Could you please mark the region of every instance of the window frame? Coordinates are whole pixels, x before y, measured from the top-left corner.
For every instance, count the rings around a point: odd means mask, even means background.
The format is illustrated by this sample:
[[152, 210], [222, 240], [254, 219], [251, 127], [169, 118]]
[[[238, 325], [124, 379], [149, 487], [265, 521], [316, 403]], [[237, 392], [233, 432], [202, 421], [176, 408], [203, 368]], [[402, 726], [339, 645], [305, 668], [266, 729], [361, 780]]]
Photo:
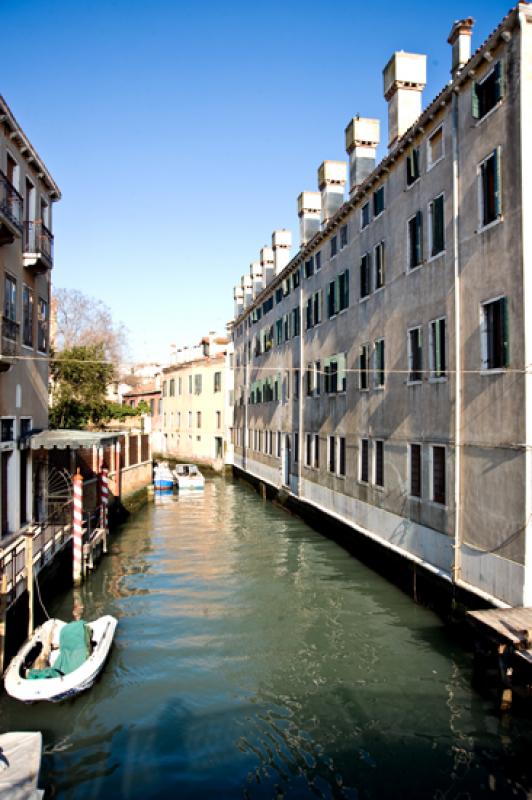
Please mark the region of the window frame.
[[[424, 361], [423, 346], [423, 325], [415, 325], [407, 329], [407, 346], [408, 368], [407, 385], [417, 385], [423, 383], [423, 365]], [[415, 330], [419, 333], [420, 342], [419, 349], [421, 352], [421, 364], [419, 368], [414, 370], [413, 363], [413, 352], [411, 344], [411, 335]], [[414, 374], [421, 376], [417, 378], [412, 378], [413, 373]]]
[[[371, 221], [370, 202], [369, 199], [360, 209], [360, 229], [361, 231], [368, 227]], [[367, 215], [367, 221], [364, 220]]]
[[[423, 446], [421, 442], [409, 442], [407, 449], [407, 463], [408, 485], [408, 499], [420, 502], [423, 498], [423, 489], [424, 485], [423, 476]], [[413, 467], [412, 450], [413, 446], [419, 448], [419, 495], [413, 494], [412, 489], [413, 484], [412, 479], [412, 465]]]
[[[477, 232], [481, 233], [500, 223], [503, 219], [502, 198], [502, 148], [499, 144], [479, 162], [477, 166], [477, 186], [478, 208], [478, 225]], [[484, 222], [486, 209], [486, 199], [484, 193], [483, 167], [493, 156], [495, 159], [495, 169], [494, 194], [495, 216], [487, 222]]]
[[[371, 472], [370, 453], [370, 437], [360, 437], [359, 440], [358, 475], [358, 482], [364, 485], [369, 485]], [[365, 471], [364, 468], [364, 442], [366, 446], [365, 450], [366, 454], [366, 458]], [[364, 471], [366, 474], [366, 478], [364, 478]]]
[[[445, 155], [444, 121], [442, 121], [431, 133], [427, 138], [427, 173], [431, 171], [434, 167], [444, 159]], [[441, 131], [441, 145], [442, 149], [441, 154], [436, 160], [432, 161], [431, 156], [431, 140]]]
[[[374, 287], [373, 294], [384, 289], [386, 282], [385, 246], [384, 240], [382, 240], [373, 247], [373, 275], [374, 279], [373, 283]], [[380, 252], [380, 257], [381, 267], [380, 271], [382, 279], [381, 283], [378, 282], [378, 265], [377, 252]]]
[[[373, 356], [373, 379], [374, 389], [378, 391], [384, 391], [386, 384], [385, 355], [386, 354], [385, 341], [385, 337], [381, 337], [374, 341]], [[382, 344], [382, 367], [377, 365], [378, 350]], [[382, 379], [379, 381], [378, 375], [380, 374]]]
[[[429, 471], [430, 477], [429, 481], [430, 491], [430, 502], [433, 504], [442, 508], [447, 508], [448, 504], [448, 460], [447, 445], [438, 443], [439, 444], [431, 444], [429, 454]], [[435, 449], [443, 450], [444, 456], [444, 469], [443, 473], [444, 487], [444, 502], [435, 498], [434, 473], [434, 453]]]
[[[481, 374], [496, 374], [504, 372], [508, 369], [511, 361], [509, 327], [510, 327], [509, 314], [509, 299], [507, 295], [502, 294], [488, 300], [480, 302], [480, 322], [481, 344]], [[488, 366], [488, 356], [489, 352], [488, 341], [488, 334], [486, 318], [486, 307], [503, 301], [503, 307], [502, 332], [503, 337], [501, 346], [505, 364], [502, 366]]]
[[[384, 490], [384, 439], [373, 439], [373, 451], [372, 478], [373, 478], [372, 482], [374, 487], [378, 490]], [[379, 444], [381, 447], [381, 461], [380, 465], [382, 481], [380, 484], [378, 481], [378, 462]]]
[[[448, 381], [448, 360], [447, 331], [448, 329], [446, 316], [442, 316], [429, 321], [429, 381], [433, 383]], [[444, 360], [443, 369], [440, 370], [440, 374], [435, 374], [439, 371], [436, 368], [436, 349], [438, 337], [435, 337], [435, 326], [442, 321], [444, 324], [444, 344], [443, 348], [444, 356]], [[441, 346], [440, 348], [440, 359], [441, 357]]]
[[[429, 202], [427, 207], [428, 229], [428, 262], [445, 255], [446, 251], [445, 222], [445, 193], [442, 192], [437, 195]], [[442, 203], [442, 248], [436, 252], [433, 252], [434, 248], [434, 210], [436, 201], [440, 200], [441, 197]]]
[[[412, 272], [424, 265], [424, 232], [423, 215], [421, 209], [418, 209], [418, 211], [407, 219], [407, 274]], [[420, 257], [419, 262], [413, 265], [412, 260], [411, 224], [415, 220], [415, 221], [419, 220], [419, 253]]]

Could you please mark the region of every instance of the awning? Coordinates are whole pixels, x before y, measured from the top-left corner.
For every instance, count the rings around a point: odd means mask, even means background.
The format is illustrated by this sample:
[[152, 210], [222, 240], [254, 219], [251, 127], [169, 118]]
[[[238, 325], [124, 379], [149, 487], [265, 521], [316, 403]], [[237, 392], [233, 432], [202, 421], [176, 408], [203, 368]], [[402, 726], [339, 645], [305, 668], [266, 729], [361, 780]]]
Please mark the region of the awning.
[[55, 448], [60, 449], [64, 449], [69, 448], [73, 449], [88, 448], [95, 446], [102, 446], [113, 443], [120, 434], [116, 432], [63, 430], [46, 430], [39, 432], [31, 432], [20, 439], [20, 448], [37, 450], [42, 449], [50, 450]]

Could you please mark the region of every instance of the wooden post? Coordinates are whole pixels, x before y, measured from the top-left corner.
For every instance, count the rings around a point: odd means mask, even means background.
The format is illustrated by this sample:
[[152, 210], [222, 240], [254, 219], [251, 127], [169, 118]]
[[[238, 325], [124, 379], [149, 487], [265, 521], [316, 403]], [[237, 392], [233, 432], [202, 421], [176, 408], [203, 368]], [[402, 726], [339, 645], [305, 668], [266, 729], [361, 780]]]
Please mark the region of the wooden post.
[[5, 649], [6, 627], [7, 599], [7, 575], [3, 571], [0, 586], [0, 674], [3, 673], [4, 667]]
[[115, 493], [118, 500], [120, 500], [121, 494], [121, 444], [118, 439], [115, 444]]
[[108, 469], [103, 466], [100, 475], [100, 527], [106, 531], [108, 524]]
[[32, 636], [34, 628], [34, 575], [33, 552], [33, 532], [32, 532], [25, 535], [25, 560], [27, 587], [28, 599], [28, 639]]
[[74, 585], [79, 585], [82, 580], [83, 540], [83, 478], [78, 469], [77, 473], [73, 476], [73, 577]]

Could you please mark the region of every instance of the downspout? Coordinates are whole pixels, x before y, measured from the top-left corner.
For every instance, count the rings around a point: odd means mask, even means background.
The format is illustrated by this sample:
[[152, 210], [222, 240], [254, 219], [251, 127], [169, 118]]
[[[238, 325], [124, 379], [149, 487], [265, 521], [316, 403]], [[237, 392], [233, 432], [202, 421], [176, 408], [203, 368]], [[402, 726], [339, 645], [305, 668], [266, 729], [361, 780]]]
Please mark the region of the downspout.
[[300, 343], [299, 354], [300, 365], [299, 376], [299, 411], [298, 428], [299, 432], [298, 439], [298, 494], [300, 498], [302, 494], [302, 472], [303, 438], [304, 411], [303, 407], [304, 373], [304, 353], [303, 330], [303, 282], [301, 272], [300, 274], [299, 286], [300, 288], [299, 297], [300, 301], [299, 310]]
[[452, 185], [453, 207], [453, 255], [454, 277], [454, 318], [455, 340], [455, 404], [454, 437], [455, 442], [454, 453], [454, 506], [455, 510], [454, 539], [454, 560], [452, 570], [452, 578], [455, 583], [461, 579], [462, 561], [461, 468], [461, 458], [462, 442], [461, 438], [462, 416], [462, 365], [461, 342], [461, 305], [460, 282], [459, 227], [459, 151], [458, 142], [459, 120], [459, 105], [458, 88], [452, 92]]
[[527, 46], [528, 30], [526, 26], [531, 24], [525, 7], [520, 6], [518, 14], [520, 31], [520, 92], [519, 96], [521, 177], [521, 227], [522, 249], [523, 303], [524, 361], [525, 439], [525, 502], [524, 525], [524, 579], [522, 603], [526, 606], [532, 604], [532, 432], [532, 375], [531, 371], [532, 357], [532, 317], [530, 310], [532, 303], [532, 285], [530, 277], [530, 255], [532, 244], [532, 237], [530, 229], [532, 202], [532, 194], [529, 177], [532, 166], [527, 136], [532, 128], [532, 114], [530, 108], [530, 99], [526, 92], [530, 90], [530, 66], [527, 70]]

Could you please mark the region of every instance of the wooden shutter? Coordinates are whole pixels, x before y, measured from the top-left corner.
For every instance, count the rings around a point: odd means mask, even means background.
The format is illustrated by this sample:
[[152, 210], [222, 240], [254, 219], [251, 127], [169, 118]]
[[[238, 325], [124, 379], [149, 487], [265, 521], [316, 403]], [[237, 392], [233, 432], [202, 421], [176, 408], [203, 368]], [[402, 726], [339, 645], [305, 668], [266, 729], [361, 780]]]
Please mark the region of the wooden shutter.
[[478, 120], [480, 112], [479, 106], [480, 106], [479, 102], [479, 98], [477, 90], [477, 83], [472, 83], [471, 93], [472, 109], [472, 116]]
[[494, 152], [495, 163], [494, 168], [494, 204], [496, 217], [500, 216], [502, 212], [501, 193], [501, 169], [500, 146]]
[[509, 357], [510, 356], [509, 349], [509, 325], [508, 302], [508, 298], [504, 297], [501, 301], [501, 309], [503, 341], [502, 346], [503, 366], [508, 367], [510, 362]]

